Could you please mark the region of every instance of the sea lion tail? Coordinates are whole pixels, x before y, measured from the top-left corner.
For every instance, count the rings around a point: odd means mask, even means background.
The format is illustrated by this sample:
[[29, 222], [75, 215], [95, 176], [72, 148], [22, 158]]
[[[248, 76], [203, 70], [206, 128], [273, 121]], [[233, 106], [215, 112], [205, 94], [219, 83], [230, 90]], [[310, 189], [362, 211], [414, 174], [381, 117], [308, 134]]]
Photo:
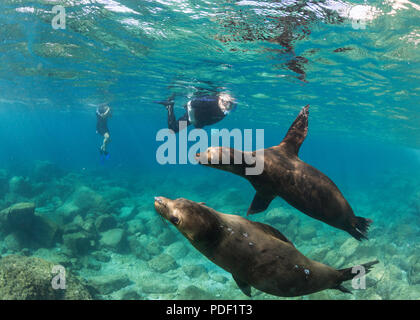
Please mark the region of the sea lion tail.
[[355, 217], [355, 221], [354, 228], [348, 232], [359, 241], [361, 241], [364, 239], [368, 239], [367, 235], [366, 235], [370, 226], [370, 225], [373, 221], [373, 220], [357, 216]]
[[351, 291], [346, 288], [341, 283], [352, 279], [359, 275], [361, 268], [364, 272], [364, 274], [366, 274], [371, 271], [372, 266], [378, 263], [379, 263], [378, 259], [370, 262], [356, 266], [355, 266], [348, 268], [336, 270], [340, 273], [339, 280], [339, 282], [337, 286], [333, 288], [339, 290], [342, 292], [347, 293], [351, 293]]

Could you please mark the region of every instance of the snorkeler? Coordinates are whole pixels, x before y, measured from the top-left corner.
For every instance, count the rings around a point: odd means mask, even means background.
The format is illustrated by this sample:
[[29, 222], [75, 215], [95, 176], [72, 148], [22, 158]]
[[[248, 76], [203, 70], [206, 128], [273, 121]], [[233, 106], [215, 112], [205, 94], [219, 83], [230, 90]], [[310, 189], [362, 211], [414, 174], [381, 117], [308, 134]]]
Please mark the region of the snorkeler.
[[174, 112], [174, 94], [167, 101], [155, 101], [155, 103], [163, 104], [166, 108], [168, 112], [168, 128], [173, 130], [175, 133], [179, 132], [179, 121], [185, 121], [188, 126], [192, 124], [197, 128], [202, 128], [206, 126], [214, 124], [220, 121], [233, 110], [236, 104], [233, 98], [227, 93], [217, 93], [219, 94], [198, 96], [190, 100], [184, 107], [186, 109], [186, 113], [180, 118], [176, 120]]
[[96, 111], [96, 115], [97, 119], [96, 129], [97, 133], [104, 137], [104, 139], [101, 147], [100, 148], [100, 154], [106, 156], [110, 153], [107, 152], [106, 147], [110, 140], [110, 135], [107, 123], [108, 119], [108, 118], [112, 116], [110, 107], [109, 106], [104, 104], [104, 105], [99, 106]]

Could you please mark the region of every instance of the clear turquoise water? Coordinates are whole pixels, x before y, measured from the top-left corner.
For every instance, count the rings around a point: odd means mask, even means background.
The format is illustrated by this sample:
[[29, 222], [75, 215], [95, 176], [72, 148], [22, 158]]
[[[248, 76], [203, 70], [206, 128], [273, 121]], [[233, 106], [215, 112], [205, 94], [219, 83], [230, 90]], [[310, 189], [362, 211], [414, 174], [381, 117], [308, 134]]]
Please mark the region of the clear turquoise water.
[[[420, 280], [414, 276], [420, 268], [419, 245], [420, 225], [420, 120], [418, 83], [419, 57], [419, 4], [407, 1], [336, 2], [330, 1], [114, 1], [21, 1], [3, 0], [0, 5], [0, 168], [0, 210], [16, 202], [34, 201], [39, 213], [57, 219], [60, 206], [81, 186], [87, 186], [104, 199], [109, 197], [111, 186], [125, 189], [125, 195], [113, 200], [113, 214], [118, 217], [123, 207], [137, 206], [146, 241], [159, 243], [158, 255], [175, 243], [183, 248], [172, 253], [179, 266], [165, 273], [152, 270], [148, 259], [136, 256], [129, 249], [124, 252], [109, 251], [112, 260], [94, 271], [86, 264], [74, 270], [85, 278], [124, 270], [132, 282], [131, 287], [145, 299], [185, 298], [185, 288], [192, 283], [212, 297], [245, 299], [227, 273], [210, 263], [170, 226], [159, 219], [153, 209], [153, 197], [157, 195], [201, 201], [221, 212], [244, 214], [255, 192], [246, 181], [226, 173], [192, 165], [159, 165], [156, 161], [156, 132], [166, 126], [166, 111], [152, 102], [177, 92], [176, 113], [181, 116], [183, 103], [197, 91], [229, 91], [238, 101], [238, 109], [213, 128], [265, 129], [265, 147], [278, 144], [302, 106], [310, 104], [309, 133], [300, 153], [301, 158], [327, 174], [339, 187], [357, 214], [374, 220], [368, 241], [361, 244], [349, 242], [347, 234], [308, 218], [277, 198], [267, 211], [251, 218], [275, 226], [293, 241], [299, 250], [311, 258], [338, 268], [377, 258], [381, 261], [372, 273], [368, 288], [351, 296], [329, 290], [302, 299], [415, 299], [420, 297]], [[112, 137], [109, 160], [101, 162], [98, 153], [101, 138], [95, 134], [95, 105], [106, 102], [112, 106], [114, 115], [109, 124]], [[18, 195], [11, 193], [9, 181], [14, 176], [28, 177], [33, 188], [41, 190], [29, 195]], [[66, 6], [66, 30], [55, 30], [51, 27], [52, 7], [57, 4]], [[37, 176], [38, 161], [48, 161], [62, 170], [62, 174], [49, 179]], [[30, 248], [32, 255], [47, 258], [66, 246], [59, 241], [52, 249]], [[208, 269], [197, 278], [188, 276], [181, 267], [199, 264]], [[289, 214], [294, 217], [291, 224], [282, 225], [269, 218], [277, 214]], [[150, 280], [168, 284], [169, 288], [143, 289]], [[304, 240], [300, 235], [308, 226], [317, 229], [316, 236]], [[255, 298], [266, 299], [276, 298], [256, 291]], [[121, 291], [103, 297], [120, 299]], [[20, 253], [5, 247], [1, 254]], [[72, 255], [81, 262], [85, 257]], [[160, 235], [168, 231], [167, 240]], [[217, 276], [227, 277], [222, 282]]]

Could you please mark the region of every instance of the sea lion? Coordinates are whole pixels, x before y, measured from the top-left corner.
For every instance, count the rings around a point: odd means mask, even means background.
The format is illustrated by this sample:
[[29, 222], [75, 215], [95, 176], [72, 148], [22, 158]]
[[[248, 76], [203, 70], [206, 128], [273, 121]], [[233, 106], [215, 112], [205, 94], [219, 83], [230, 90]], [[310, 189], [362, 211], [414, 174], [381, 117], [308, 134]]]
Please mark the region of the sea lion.
[[[285, 297], [299, 296], [313, 293], [327, 289], [336, 289], [350, 294], [348, 289], [342, 286], [342, 282], [349, 280], [356, 276], [352, 271], [352, 268], [337, 270], [308, 258], [298, 251], [291, 242], [282, 233], [266, 224], [250, 221], [240, 216], [220, 213], [211, 208], [199, 203], [182, 198], [174, 200], [162, 197], [155, 197], [155, 209], [163, 218], [171, 222], [190, 242], [194, 247], [214, 263], [232, 274], [233, 278], [244, 294], [251, 297], [251, 287], [273, 295]], [[373, 261], [362, 265], [366, 272], [379, 261]]]
[[[308, 124], [309, 104], [301, 109], [301, 111], [289, 129], [284, 139], [279, 145], [265, 149], [263, 154], [258, 155], [258, 151], [245, 152], [225, 147], [210, 147], [203, 154], [197, 153], [196, 160], [201, 164], [236, 174], [245, 178], [251, 183], [257, 192], [248, 210], [247, 215], [261, 212], [265, 210], [276, 196], [280, 196], [291, 205], [309, 216], [322, 221], [332, 226], [346, 231], [358, 240], [367, 239], [366, 233], [372, 220], [361, 217], [355, 216], [351, 207], [335, 184], [324, 174], [315, 168], [301, 160], [298, 155], [299, 150], [307, 134]], [[247, 175], [245, 169], [256, 165], [246, 163], [246, 157], [255, 159], [254, 163], [261, 160], [265, 166], [261, 175]], [[223, 157], [230, 158], [230, 162], [222, 164]], [[239, 162], [236, 157], [242, 157]]]

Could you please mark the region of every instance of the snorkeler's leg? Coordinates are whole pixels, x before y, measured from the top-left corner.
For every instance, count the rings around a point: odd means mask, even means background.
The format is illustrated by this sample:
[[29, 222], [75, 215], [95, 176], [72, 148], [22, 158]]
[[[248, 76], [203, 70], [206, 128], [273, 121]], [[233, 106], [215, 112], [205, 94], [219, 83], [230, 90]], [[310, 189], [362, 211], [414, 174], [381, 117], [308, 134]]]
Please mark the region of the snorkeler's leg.
[[152, 101], [155, 103], [161, 104], [165, 106], [167, 108], [172, 106], [173, 108], [174, 104], [175, 93], [171, 95], [167, 100], [159, 101]]
[[104, 134], [104, 138], [102, 146], [101, 145], [101, 150], [104, 152], [106, 152], [106, 147], [107, 145], [110, 141], [110, 136], [108, 132], [107, 132]]
[[179, 124], [181, 121], [186, 122], [186, 126], [188, 126], [191, 124], [189, 120], [188, 113], [185, 113], [182, 117], [177, 120], [176, 121], [175, 116], [173, 110], [173, 106], [172, 108], [168, 108], [168, 128], [174, 131], [174, 133], [176, 133], [180, 131]]

